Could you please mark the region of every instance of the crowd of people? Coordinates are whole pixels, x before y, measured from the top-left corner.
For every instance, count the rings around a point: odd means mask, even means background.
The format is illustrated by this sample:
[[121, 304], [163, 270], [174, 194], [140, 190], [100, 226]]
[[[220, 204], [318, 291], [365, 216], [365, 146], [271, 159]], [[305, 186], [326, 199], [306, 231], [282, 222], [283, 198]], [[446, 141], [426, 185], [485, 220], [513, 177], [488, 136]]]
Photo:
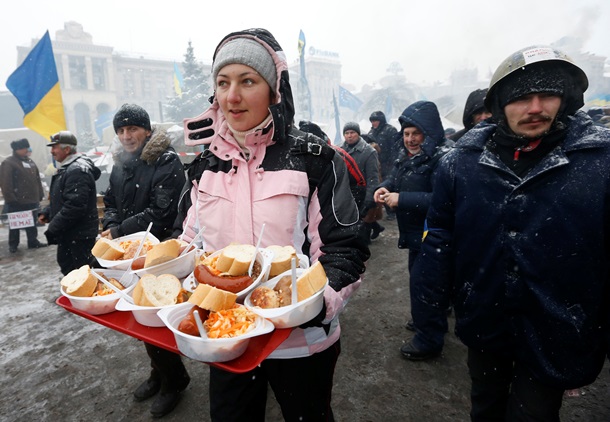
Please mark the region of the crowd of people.
[[[285, 56], [272, 34], [263, 29], [250, 29], [226, 34], [214, 52], [212, 68], [214, 92], [209, 109], [184, 122], [185, 145], [204, 149], [185, 169], [163, 130], [152, 126], [147, 112], [137, 104], [124, 104], [112, 120], [122, 148], [117, 152], [104, 202], [101, 236], [112, 239], [145, 230], [152, 223], [151, 233], [161, 240], [175, 236], [189, 242], [206, 226], [200, 242], [210, 253], [234, 242], [262, 245], [286, 244], [323, 265], [329, 280], [321, 313], [298, 328], [254, 370], [238, 374], [210, 366], [209, 394], [211, 421], [264, 421], [268, 386], [272, 390], [286, 420], [334, 421], [331, 405], [334, 369], [341, 351], [339, 315], [363, 281], [371, 243], [383, 232], [382, 215], [396, 220], [399, 232], [397, 248], [406, 249], [404, 280], [409, 284], [411, 317], [404, 326], [415, 334], [399, 348], [404, 359], [418, 361], [441, 357], [449, 312], [455, 312], [455, 333], [468, 349], [472, 421], [558, 421], [564, 391], [593, 383], [610, 351], [610, 134], [598, 113], [581, 111], [588, 80], [584, 72], [563, 52], [548, 46], [527, 47], [510, 55], [497, 69], [488, 88], [473, 90], [465, 104], [462, 130], [448, 134], [433, 101], [415, 101], [398, 115], [399, 131], [387, 122], [388, 116], [377, 110], [370, 115], [371, 128], [365, 135], [356, 121], [344, 124], [342, 145], [334, 145], [316, 123], [301, 121], [297, 127]], [[59, 132], [48, 145], [59, 168], [51, 183], [50, 206], [38, 214], [49, 244], [58, 244], [57, 260], [63, 274], [95, 260], [89, 252], [98, 233], [95, 184], [100, 171], [76, 150], [77, 140], [71, 132]], [[152, 416], [162, 417], [174, 409], [191, 380], [179, 355], [146, 343], [152, 369], [149, 377], [134, 391], [136, 401], [156, 397], [151, 408]], [[6, 212], [38, 209], [42, 195], [37, 169], [27, 157], [27, 139], [13, 142], [14, 155], [0, 166]], [[29, 248], [41, 247], [34, 227], [27, 230]], [[18, 230], [10, 230], [9, 247], [13, 253], [19, 244]], [[26, 190], [7, 180], [28, 181]]]

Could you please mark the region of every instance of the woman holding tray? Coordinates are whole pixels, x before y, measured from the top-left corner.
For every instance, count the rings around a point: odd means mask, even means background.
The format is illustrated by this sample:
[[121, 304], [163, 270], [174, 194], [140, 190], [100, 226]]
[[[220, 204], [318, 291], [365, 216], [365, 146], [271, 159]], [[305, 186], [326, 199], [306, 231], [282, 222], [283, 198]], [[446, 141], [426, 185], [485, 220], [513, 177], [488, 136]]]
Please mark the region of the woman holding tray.
[[332, 421], [331, 398], [334, 370], [340, 351], [340, 328], [338, 315], [360, 284], [365, 262], [371, 254], [357, 231], [362, 230], [356, 206], [350, 192], [347, 170], [341, 157], [321, 139], [293, 128], [294, 108], [285, 55], [273, 35], [263, 29], [250, 29], [226, 35], [215, 50], [212, 69], [215, 90], [210, 108], [197, 117], [185, 120], [185, 143], [192, 146], [207, 145], [206, 149], [191, 164], [188, 171], [188, 194], [182, 197], [176, 235], [182, 229], [184, 241], [190, 241], [203, 225], [207, 227], [202, 236], [208, 251], [218, 250], [233, 242], [256, 245], [264, 223], [266, 227], [259, 246], [289, 245], [323, 265], [330, 282], [324, 292], [325, 305], [319, 315], [307, 323], [294, 329], [288, 338], [257, 368], [247, 373], [237, 374], [210, 367], [210, 406], [212, 421], [264, 421], [268, 384], [272, 388], [286, 420]]

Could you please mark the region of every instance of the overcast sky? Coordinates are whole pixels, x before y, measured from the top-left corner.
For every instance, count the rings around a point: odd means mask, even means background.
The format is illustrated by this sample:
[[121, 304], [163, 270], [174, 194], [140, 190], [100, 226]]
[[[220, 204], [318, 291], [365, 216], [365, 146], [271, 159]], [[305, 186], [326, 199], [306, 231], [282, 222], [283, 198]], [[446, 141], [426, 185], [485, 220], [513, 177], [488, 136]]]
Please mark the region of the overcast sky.
[[113, 47], [118, 52], [141, 53], [146, 56], [182, 61], [190, 39], [197, 59], [210, 64], [213, 50], [222, 37], [232, 31], [252, 27], [264, 27], [271, 31], [282, 46], [290, 63], [298, 59], [297, 41], [300, 29], [304, 31], [308, 47], [339, 53], [342, 64], [342, 83], [358, 91], [363, 84], [372, 83], [384, 76], [391, 61], [400, 63], [408, 80], [415, 83], [428, 83], [447, 80], [452, 70], [477, 67], [482, 78], [495, 68], [510, 53], [528, 45], [551, 43], [564, 36], [579, 36], [584, 41], [583, 50], [610, 58], [610, 0], [487, 0], [382, 0], [374, 1], [319, 0], [295, 1], [241, 0], [218, 1], [184, 0], [157, 1], [121, 0], [90, 1], [84, 0], [17, 0], [4, 5], [0, 18], [0, 90], [6, 90], [5, 82], [17, 65], [17, 45], [26, 46], [49, 30], [52, 41], [65, 22], [76, 21], [92, 36], [94, 43]]

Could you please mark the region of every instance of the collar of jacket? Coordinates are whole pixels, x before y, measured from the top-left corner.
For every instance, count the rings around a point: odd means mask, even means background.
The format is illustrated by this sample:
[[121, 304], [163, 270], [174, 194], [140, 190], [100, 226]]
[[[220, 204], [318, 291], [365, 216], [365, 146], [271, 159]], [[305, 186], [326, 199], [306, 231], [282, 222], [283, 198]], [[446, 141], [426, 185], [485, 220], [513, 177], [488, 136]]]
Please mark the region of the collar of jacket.
[[358, 141], [354, 144], [351, 145], [346, 142], [345, 141], [341, 147], [342, 148], [347, 151], [354, 151], [363, 152], [368, 144], [364, 141], [362, 137], [359, 137]]
[[[567, 134], [561, 146], [562, 150], [569, 151], [590, 148], [607, 147], [610, 137], [610, 130], [597, 126], [588, 118], [587, 114], [579, 110], [572, 116], [568, 116]], [[454, 148], [465, 149], [483, 150], [485, 146], [497, 128], [496, 124], [484, 121], [467, 132], [456, 144]]]
[[[224, 161], [232, 159], [246, 161], [245, 156], [241, 147], [235, 139], [228, 126], [227, 122], [223, 120], [220, 126], [219, 131], [213, 138], [209, 148], [212, 153]], [[264, 150], [270, 145], [274, 144], [273, 137], [274, 132], [273, 127], [274, 123], [272, 119], [264, 128], [252, 132], [245, 136], [245, 145], [250, 152], [250, 161], [254, 160], [260, 162], [264, 156]]]
[[80, 155], [81, 154], [70, 154], [62, 163], [61, 161], [59, 169], [60, 168], [65, 168], [77, 159]]

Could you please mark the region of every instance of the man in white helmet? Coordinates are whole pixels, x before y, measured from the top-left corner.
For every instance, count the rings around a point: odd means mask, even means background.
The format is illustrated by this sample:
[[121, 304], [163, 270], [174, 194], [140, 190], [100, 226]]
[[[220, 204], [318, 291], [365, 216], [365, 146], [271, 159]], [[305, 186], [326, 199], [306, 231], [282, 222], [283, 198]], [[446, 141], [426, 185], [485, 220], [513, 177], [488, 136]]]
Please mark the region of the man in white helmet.
[[593, 383], [601, 370], [608, 350], [610, 305], [610, 130], [596, 126], [581, 108], [588, 83], [586, 75], [563, 53], [551, 47], [535, 46], [517, 51], [504, 61], [493, 76], [485, 102], [496, 123], [484, 122], [469, 130], [440, 163], [420, 255], [413, 270], [412, 312], [417, 332], [412, 344], [424, 350], [441, 350], [447, 323], [445, 312], [450, 303], [454, 304], [456, 319], [455, 333], [468, 348], [468, 364], [471, 381], [472, 420], [535, 420], [558, 421], [564, 391]]

